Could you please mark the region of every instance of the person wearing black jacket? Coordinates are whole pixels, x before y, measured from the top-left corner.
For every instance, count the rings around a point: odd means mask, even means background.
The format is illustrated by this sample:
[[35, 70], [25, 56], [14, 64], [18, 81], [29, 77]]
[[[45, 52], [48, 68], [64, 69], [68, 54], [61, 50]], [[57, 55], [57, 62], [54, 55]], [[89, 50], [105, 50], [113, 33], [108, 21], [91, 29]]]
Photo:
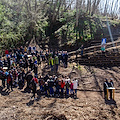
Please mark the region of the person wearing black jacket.
[[30, 85], [31, 83], [31, 89], [33, 93], [33, 96], [31, 98], [35, 97], [33, 98], [36, 99], [35, 96], [37, 86], [36, 88], [36, 81], [35, 83], [34, 79], [32, 79]]
[[33, 78], [32, 73], [29, 71], [26, 76], [27, 86], [27, 88], [29, 88], [30, 82]]
[[41, 64], [40, 61], [40, 55], [38, 53], [37, 56], [38, 65]]
[[49, 88], [48, 83], [46, 81], [44, 87], [45, 95], [48, 96]]
[[49, 78], [49, 75], [46, 75], [44, 78], [45, 83]]
[[107, 94], [108, 82], [107, 78], [106, 77], [104, 84], [103, 88], [104, 86], [104, 98], [106, 99], [107, 98]]
[[[110, 87], [114, 87], [113, 79], [111, 78], [110, 77], [110, 82], [108, 86]], [[111, 89], [109, 90], [110, 94], [110, 99], [112, 99], [112, 90]]]
[[55, 82], [51, 79], [48, 83], [48, 84], [50, 91], [50, 96], [54, 96], [54, 91], [53, 89], [54, 83]]
[[23, 68], [22, 73], [22, 80], [24, 86], [25, 83], [25, 70]]
[[3, 70], [2, 77], [2, 84], [5, 89], [5, 82], [6, 76]]
[[7, 59], [8, 63], [8, 69], [10, 69], [10, 57], [9, 55]]
[[57, 78], [55, 81], [56, 93], [56, 95], [59, 96], [60, 95], [59, 88], [60, 90], [59, 80]]
[[29, 61], [30, 66], [31, 70], [33, 70], [33, 66], [34, 64], [32, 58], [32, 56]]
[[23, 87], [23, 83], [22, 76], [22, 71], [19, 71], [18, 74], [18, 84], [20, 89], [24, 88]]
[[64, 60], [65, 68], [67, 68], [68, 57], [67, 50], [64, 55]]
[[5, 57], [3, 61], [4, 67], [8, 67], [7, 60], [6, 61]]

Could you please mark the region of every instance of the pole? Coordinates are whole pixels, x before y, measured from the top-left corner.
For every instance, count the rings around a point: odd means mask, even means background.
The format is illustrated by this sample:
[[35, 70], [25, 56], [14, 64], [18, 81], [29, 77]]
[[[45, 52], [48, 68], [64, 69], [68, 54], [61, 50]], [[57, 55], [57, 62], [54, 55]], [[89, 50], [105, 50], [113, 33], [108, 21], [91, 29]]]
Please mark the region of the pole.
[[113, 45], [114, 48], [115, 46], [112, 34], [110, 27], [110, 25], [106, 16], [107, 21], [107, 25], [109, 33], [111, 40], [111, 41]]

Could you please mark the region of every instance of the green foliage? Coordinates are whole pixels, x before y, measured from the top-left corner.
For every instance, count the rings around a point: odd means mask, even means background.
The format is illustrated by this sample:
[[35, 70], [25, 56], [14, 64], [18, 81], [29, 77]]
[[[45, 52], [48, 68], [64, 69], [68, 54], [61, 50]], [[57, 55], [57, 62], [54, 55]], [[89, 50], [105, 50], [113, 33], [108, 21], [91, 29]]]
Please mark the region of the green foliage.
[[[34, 36], [39, 40], [46, 39], [49, 35], [49, 39], [51, 36], [59, 35], [59, 39], [64, 43], [71, 43], [76, 44], [77, 42], [81, 44], [81, 42], [86, 41], [91, 39], [95, 39], [99, 32], [99, 36], [102, 37], [103, 35], [102, 31], [102, 27], [105, 26], [106, 22], [102, 23], [99, 19], [105, 19], [105, 17], [97, 15], [93, 15], [92, 18], [87, 12], [81, 8], [79, 11], [78, 22], [78, 26], [76, 23], [76, 12], [77, 14], [76, 8], [72, 8], [72, 9], [65, 7], [68, 6], [63, 4], [58, 0], [51, 4], [51, 2], [45, 3], [45, 1], [41, 0], [37, 0], [38, 4], [35, 8], [35, 1], [33, 0], [17, 0], [17, 2], [14, 0], [3, 0], [0, 3], [0, 46], [4, 46], [4, 48], [7, 48], [17, 46], [23, 44], [27, 41], [31, 40]], [[115, 26], [119, 25], [120, 21], [110, 20], [111, 25], [115, 27]]]

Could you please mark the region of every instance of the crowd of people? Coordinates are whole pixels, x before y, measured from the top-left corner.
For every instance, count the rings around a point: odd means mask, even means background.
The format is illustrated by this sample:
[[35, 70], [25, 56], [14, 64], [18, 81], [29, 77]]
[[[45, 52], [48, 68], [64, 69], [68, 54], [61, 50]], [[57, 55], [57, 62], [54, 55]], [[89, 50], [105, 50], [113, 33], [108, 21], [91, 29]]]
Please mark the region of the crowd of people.
[[[18, 87], [21, 89], [25, 86], [27, 87], [25, 88], [32, 90], [33, 94], [32, 98], [33, 96], [35, 99], [35, 94], [37, 91], [38, 88], [42, 94], [44, 94], [49, 97], [50, 96], [55, 96], [59, 97], [62, 96], [63, 98], [64, 94], [66, 97], [72, 96], [77, 97], [77, 92], [78, 80], [76, 79], [71, 80], [68, 76], [57, 76], [58, 68], [61, 63], [66, 69], [67, 67], [68, 56], [67, 51], [53, 51], [51, 50], [39, 51], [35, 48], [37, 47], [24, 47], [24, 49], [21, 45], [21, 47], [16, 49], [16, 48], [8, 50], [5, 50], [5, 54], [1, 57], [0, 58], [0, 79], [2, 80], [2, 84], [3, 88], [6, 88], [9, 92], [11, 87], [11, 90], [12, 92], [14, 87]], [[46, 76], [42, 76], [39, 74], [38, 73], [38, 68], [41, 68], [41, 64], [43, 61], [43, 64], [46, 64], [51, 68], [51, 72], [54, 73], [50, 76], [48, 73]], [[109, 87], [113, 87], [114, 85], [112, 79], [111, 79], [109, 83], [107, 79], [106, 80], [104, 83], [104, 94], [106, 99], [107, 92], [107, 88]], [[110, 99], [112, 99], [112, 90], [109, 90], [110, 94]]]
[[[67, 76], [57, 76], [58, 68], [58, 67], [61, 63], [66, 69], [67, 67], [68, 56], [67, 51], [55, 51], [49, 50], [43, 51], [39, 51], [34, 47], [29, 46], [28, 48], [26, 47], [23, 48], [22, 45], [20, 48], [16, 48], [8, 50], [5, 50], [5, 55], [1, 57], [0, 58], [0, 77], [2, 81], [2, 85], [5, 89], [6, 85], [8, 90], [9, 91], [11, 87], [11, 91], [12, 91], [14, 87], [18, 87], [22, 89], [27, 83], [27, 89], [31, 89], [33, 92], [33, 96], [35, 99], [35, 94], [37, 89], [39, 88], [41, 93], [45, 94], [47, 96], [58, 96], [58, 97], [66, 95], [66, 96], [73, 95], [73, 94], [76, 95], [77, 93], [77, 89], [78, 81], [75, 79], [71, 81]], [[51, 72], [53, 72], [54, 70], [55, 75], [51, 76], [50, 75], [42, 76], [38, 74], [38, 66], [40, 69], [41, 63], [43, 60], [43, 63], [47, 63], [47, 65], [51, 68]]]

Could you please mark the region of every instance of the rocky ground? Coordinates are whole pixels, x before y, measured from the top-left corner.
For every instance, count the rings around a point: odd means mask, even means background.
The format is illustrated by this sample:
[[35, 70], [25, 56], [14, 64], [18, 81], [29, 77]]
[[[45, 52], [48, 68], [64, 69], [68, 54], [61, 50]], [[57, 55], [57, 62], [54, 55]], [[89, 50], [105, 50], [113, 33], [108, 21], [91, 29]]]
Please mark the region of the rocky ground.
[[[61, 66], [59, 69], [59, 74], [66, 75], [68, 75], [71, 79], [76, 78], [78, 78], [79, 82], [78, 92], [77, 97], [79, 98], [75, 99], [70, 97], [68, 98], [49, 98], [39, 94], [39, 87], [38, 90], [38, 99], [36, 100], [29, 100], [33, 93], [28, 93], [24, 92], [24, 89], [20, 90], [18, 88], [14, 88], [14, 90], [9, 93], [0, 87], [0, 120], [119, 120], [120, 118], [120, 100], [119, 102], [120, 94], [119, 92], [120, 88], [120, 71], [119, 67], [107, 68], [108, 69], [84, 66], [80, 66], [78, 71], [73, 65], [75, 66], [75, 64], [69, 64], [69, 67], [66, 69]], [[115, 88], [116, 88], [115, 97], [115, 101], [105, 101], [103, 96], [103, 92], [101, 92], [103, 89], [103, 84], [104, 78], [111, 78], [111, 76], [114, 80]], [[39, 67], [40, 74], [49, 72], [49, 69], [45, 68], [44, 64], [43, 64], [41, 69], [41, 71]], [[44, 67], [44, 71], [42, 71], [43, 69]]]

